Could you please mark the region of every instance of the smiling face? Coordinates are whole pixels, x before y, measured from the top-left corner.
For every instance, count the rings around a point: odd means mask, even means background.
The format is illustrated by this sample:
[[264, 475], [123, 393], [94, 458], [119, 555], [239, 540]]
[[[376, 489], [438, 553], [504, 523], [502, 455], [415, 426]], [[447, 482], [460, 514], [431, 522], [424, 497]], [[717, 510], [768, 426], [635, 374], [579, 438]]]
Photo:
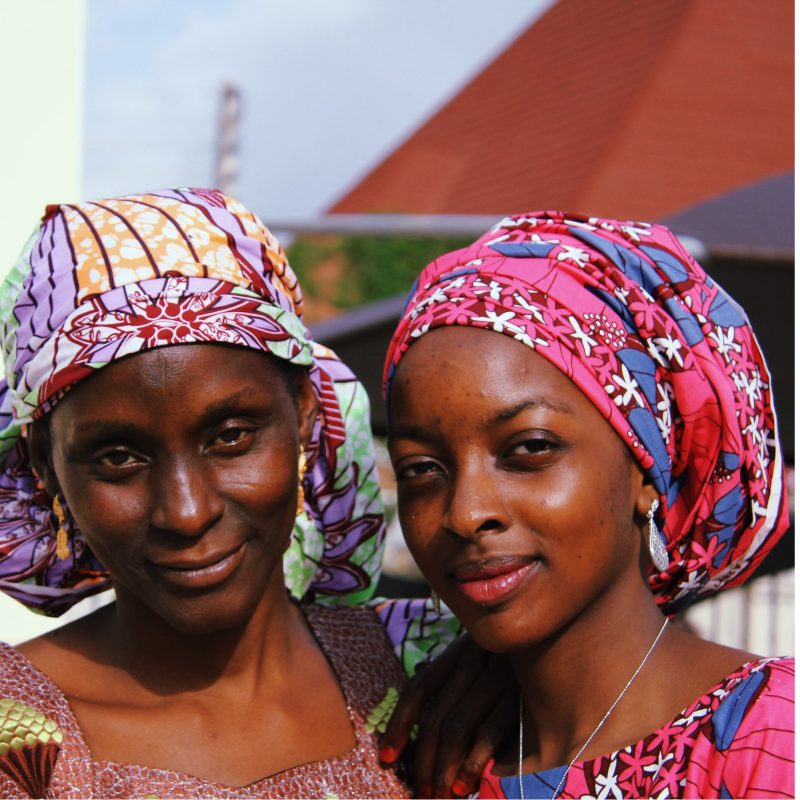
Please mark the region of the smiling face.
[[268, 356], [243, 349], [206, 344], [177, 346], [148, 351], [114, 363], [74, 387], [55, 408], [47, 421], [33, 425], [30, 444], [34, 463], [50, 494], [61, 493], [89, 545], [110, 573], [117, 588], [129, 591], [177, 629], [194, 634], [227, 629], [247, 622], [272, 581], [283, 587], [281, 560], [293, 528], [297, 502], [299, 445], [307, 445], [316, 411], [315, 393], [306, 379], [300, 385], [296, 402], [277, 363]]
[[631, 602], [652, 601], [647, 584], [643, 530], [644, 514], [655, 496], [615, 431], [583, 393], [558, 369], [526, 346], [504, 335], [463, 326], [432, 330], [412, 345], [403, 357], [392, 381], [390, 451], [398, 482], [398, 509], [407, 544], [426, 578], [481, 646], [492, 651], [508, 651], [545, 641], [579, 617], [596, 621]]

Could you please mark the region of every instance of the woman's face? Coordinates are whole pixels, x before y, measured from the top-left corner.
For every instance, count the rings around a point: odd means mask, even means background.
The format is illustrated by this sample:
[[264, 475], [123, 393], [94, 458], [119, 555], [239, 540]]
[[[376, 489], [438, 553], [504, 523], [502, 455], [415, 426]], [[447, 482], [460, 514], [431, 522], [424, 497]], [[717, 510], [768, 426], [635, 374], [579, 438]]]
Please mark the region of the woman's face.
[[526, 346], [505, 335], [473, 328], [451, 327], [431, 331], [414, 343], [403, 357], [392, 381], [390, 451], [397, 478], [400, 521], [410, 550], [430, 584], [483, 648], [504, 652], [544, 641], [581, 615], [601, 615], [619, 607], [624, 594], [640, 598], [646, 587], [646, 553], [643, 549], [643, 516], [655, 496], [615, 431], [583, 393], [558, 369]]
[[271, 581], [283, 582], [281, 559], [293, 527], [297, 503], [299, 445], [308, 443], [317, 406], [312, 387], [304, 380], [295, 404], [279, 368], [268, 356], [242, 349], [207, 344], [168, 347], [142, 353], [113, 364], [75, 386], [53, 410], [48, 425], [36, 424], [31, 430], [31, 450], [37, 469], [50, 493], [60, 491], [91, 548], [110, 573], [116, 586], [123, 586], [176, 628], [193, 634], [227, 629], [249, 620]]

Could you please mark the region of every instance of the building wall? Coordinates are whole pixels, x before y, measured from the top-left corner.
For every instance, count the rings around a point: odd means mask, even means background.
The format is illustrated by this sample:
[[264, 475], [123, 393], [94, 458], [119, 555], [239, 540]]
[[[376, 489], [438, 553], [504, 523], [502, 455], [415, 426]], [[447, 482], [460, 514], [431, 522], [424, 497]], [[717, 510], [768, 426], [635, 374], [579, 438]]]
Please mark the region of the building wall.
[[72, 202], [80, 198], [82, 137], [84, 37], [86, 0], [0, 0], [0, 93], [3, 123], [0, 131], [0, 279], [9, 271], [48, 203]]
[[[0, 129], [0, 278], [5, 277], [49, 203], [78, 201], [81, 192], [84, 32], [86, 0], [0, 0], [0, 93], [3, 123]], [[16, 643], [40, 634], [60, 623], [30, 612], [5, 594], [0, 593], [0, 640]]]

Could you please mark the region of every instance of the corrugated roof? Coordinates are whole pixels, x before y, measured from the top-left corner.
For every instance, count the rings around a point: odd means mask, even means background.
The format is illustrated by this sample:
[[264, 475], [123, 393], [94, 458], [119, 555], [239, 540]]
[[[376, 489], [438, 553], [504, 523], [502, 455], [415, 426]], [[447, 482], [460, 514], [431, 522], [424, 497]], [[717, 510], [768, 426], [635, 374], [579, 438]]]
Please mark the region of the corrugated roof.
[[500, 214], [540, 208], [560, 208], [625, 219], [657, 219], [702, 200], [793, 168], [793, 4], [788, 0], [761, 3], [739, 0], [560, 0], [407, 140], [329, 210], [335, 212], [473, 213]]

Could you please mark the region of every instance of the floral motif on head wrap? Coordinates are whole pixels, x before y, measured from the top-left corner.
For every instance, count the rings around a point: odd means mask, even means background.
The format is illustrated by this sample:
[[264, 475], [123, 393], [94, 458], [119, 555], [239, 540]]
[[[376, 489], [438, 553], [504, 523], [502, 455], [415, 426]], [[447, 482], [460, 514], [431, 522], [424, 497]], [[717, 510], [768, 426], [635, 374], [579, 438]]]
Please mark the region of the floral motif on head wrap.
[[745, 581], [788, 526], [783, 465], [767, 367], [744, 311], [697, 265], [667, 227], [586, 217], [558, 212], [540, 212], [505, 218], [470, 247], [443, 256], [424, 269], [412, 292], [388, 354], [384, 376], [387, 410], [391, 378], [401, 357], [416, 338], [439, 326], [468, 325], [506, 334], [530, 347], [565, 373], [590, 399], [628, 445], [649, 476], [661, 497], [660, 524], [671, 563], [664, 573], [651, 566], [650, 586], [664, 613], [675, 613], [699, 596]]
[[329, 350], [311, 341], [302, 323], [302, 294], [280, 244], [256, 217], [234, 200], [216, 191], [183, 188], [81, 204], [51, 206], [0, 290], [5, 379], [0, 386], [0, 590], [45, 613], [57, 616], [82, 598], [109, 587], [108, 575], [89, 549], [79, 530], [70, 530], [70, 558], [56, 559], [56, 522], [51, 500], [30, 469], [24, 426], [47, 413], [78, 380], [124, 356], [171, 344], [210, 342], [247, 347], [307, 367], [321, 407], [309, 450], [305, 483], [306, 513], [299, 516], [284, 563], [287, 585], [297, 598], [312, 592], [328, 602], [360, 603], [374, 592], [373, 579], [380, 567], [384, 528], [366, 393], [351, 371]]

